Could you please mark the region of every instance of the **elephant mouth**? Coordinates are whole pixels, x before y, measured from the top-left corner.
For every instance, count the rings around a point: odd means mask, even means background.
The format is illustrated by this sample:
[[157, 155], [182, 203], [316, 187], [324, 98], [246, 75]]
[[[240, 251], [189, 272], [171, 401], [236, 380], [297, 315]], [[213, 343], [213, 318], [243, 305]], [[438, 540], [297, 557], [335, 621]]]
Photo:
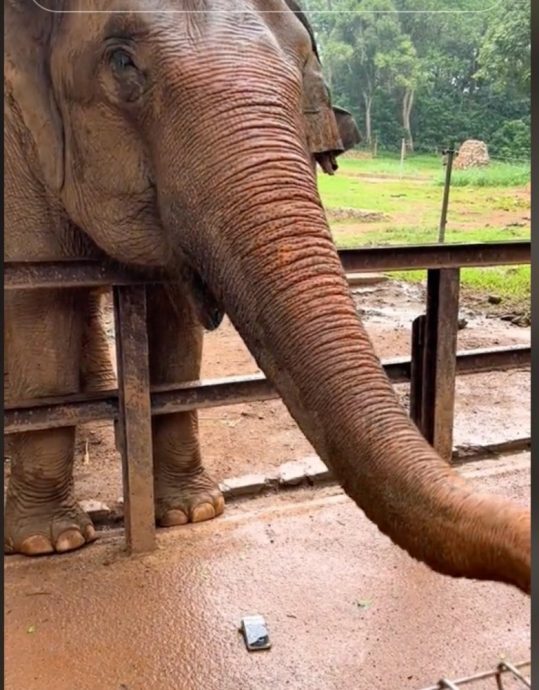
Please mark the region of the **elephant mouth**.
[[185, 261], [182, 261], [181, 268], [173, 279], [170, 273], [154, 275], [153, 277], [165, 278], [165, 290], [174, 308], [178, 301], [178, 290], [185, 297], [186, 294], [191, 308], [191, 313], [207, 331], [212, 331], [218, 328], [224, 317], [225, 311], [222, 305], [216, 298], [198, 271]]
[[194, 269], [190, 268], [190, 293], [194, 309], [197, 316], [205, 329], [211, 331], [217, 329], [223, 320], [225, 311], [221, 304], [217, 300], [212, 292], [200, 274]]
[[170, 274], [166, 283], [171, 303], [176, 305], [175, 292], [180, 289], [183, 294], [187, 293], [193, 314], [207, 331], [213, 331], [220, 326], [225, 314], [224, 308], [215, 296], [204, 279], [184, 256], [181, 262], [179, 273], [174, 280], [170, 280]]

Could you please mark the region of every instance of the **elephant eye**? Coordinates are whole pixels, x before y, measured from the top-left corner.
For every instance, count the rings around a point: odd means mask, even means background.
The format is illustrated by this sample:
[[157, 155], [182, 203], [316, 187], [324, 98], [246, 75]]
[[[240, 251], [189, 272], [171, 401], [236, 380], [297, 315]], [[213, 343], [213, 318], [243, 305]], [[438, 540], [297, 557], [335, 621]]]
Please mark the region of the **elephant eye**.
[[132, 51], [123, 47], [111, 47], [104, 56], [105, 62], [108, 65], [113, 78], [113, 87], [109, 94], [116, 102], [135, 104], [142, 96], [145, 90], [147, 78], [145, 71], [138, 66], [132, 56]]
[[116, 71], [121, 72], [127, 70], [131, 68], [135, 68], [135, 65], [129, 53], [122, 49], [115, 49], [110, 55], [109, 60], [111, 65]]

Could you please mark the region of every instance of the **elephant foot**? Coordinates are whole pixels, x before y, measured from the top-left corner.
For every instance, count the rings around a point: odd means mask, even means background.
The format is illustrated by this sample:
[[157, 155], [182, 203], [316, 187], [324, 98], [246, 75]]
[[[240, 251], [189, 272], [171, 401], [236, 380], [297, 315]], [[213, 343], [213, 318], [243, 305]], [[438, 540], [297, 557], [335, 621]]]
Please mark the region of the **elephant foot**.
[[11, 496], [8, 496], [6, 504], [5, 523], [4, 552], [8, 554], [18, 553], [29, 556], [36, 556], [68, 552], [79, 548], [97, 538], [96, 532], [90, 518], [77, 504], [74, 500], [67, 502], [65, 500], [46, 504], [38, 504], [31, 507], [24, 507]]
[[167, 478], [166, 484], [161, 480], [156, 492], [156, 518], [158, 526], [167, 527], [182, 525], [192, 522], [200, 522], [212, 519], [223, 513], [224, 509], [224, 499], [217, 483], [201, 468], [195, 473], [180, 475]]

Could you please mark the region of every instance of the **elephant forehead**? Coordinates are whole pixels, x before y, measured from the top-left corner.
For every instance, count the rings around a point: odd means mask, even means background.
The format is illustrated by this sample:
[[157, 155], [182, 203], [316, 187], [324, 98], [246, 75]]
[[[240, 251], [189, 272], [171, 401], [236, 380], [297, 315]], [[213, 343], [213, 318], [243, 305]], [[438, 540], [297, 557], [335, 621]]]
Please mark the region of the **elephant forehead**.
[[56, 80], [75, 101], [84, 102], [92, 99], [93, 85], [108, 40], [129, 41], [138, 54], [139, 66], [150, 73], [155, 65], [168, 65], [173, 71], [181, 70], [186, 78], [191, 71], [199, 72], [199, 68], [211, 69], [212, 61], [220, 63], [231, 58], [230, 47], [237, 47], [235, 57], [252, 52], [249, 59], [253, 59], [255, 55], [272, 52], [286, 65], [301, 69], [314, 49], [308, 31], [284, 0], [73, 0], [65, 5], [70, 7], [70, 13], [58, 15], [52, 46], [52, 64]]
[[109, 36], [138, 38], [160, 31], [172, 31], [177, 40], [184, 38], [191, 42], [205, 41], [222, 32], [238, 40], [249, 38], [261, 33], [271, 34], [287, 48], [291, 46], [300, 52], [307, 53], [313, 46], [304, 17], [294, 13], [286, 0], [63, 0], [45, 0], [46, 6], [58, 8], [58, 25], [63, 24], [69, 31], [76, 27], [80, 33], [79, 47], [93, 38], [103, 38]]

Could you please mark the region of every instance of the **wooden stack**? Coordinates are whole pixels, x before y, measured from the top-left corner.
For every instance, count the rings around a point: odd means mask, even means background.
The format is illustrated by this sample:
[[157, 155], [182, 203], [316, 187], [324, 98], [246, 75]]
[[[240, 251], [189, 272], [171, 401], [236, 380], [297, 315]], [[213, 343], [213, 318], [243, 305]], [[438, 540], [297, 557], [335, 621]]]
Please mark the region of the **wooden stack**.
[[487, 145], [483, 141], [470, 139], [467, 140], [461, 145], [454, 162], [454, 167], [457, 169], [465, 169], [475, 167], [479, 167], [488, 165], [490, 161]]

